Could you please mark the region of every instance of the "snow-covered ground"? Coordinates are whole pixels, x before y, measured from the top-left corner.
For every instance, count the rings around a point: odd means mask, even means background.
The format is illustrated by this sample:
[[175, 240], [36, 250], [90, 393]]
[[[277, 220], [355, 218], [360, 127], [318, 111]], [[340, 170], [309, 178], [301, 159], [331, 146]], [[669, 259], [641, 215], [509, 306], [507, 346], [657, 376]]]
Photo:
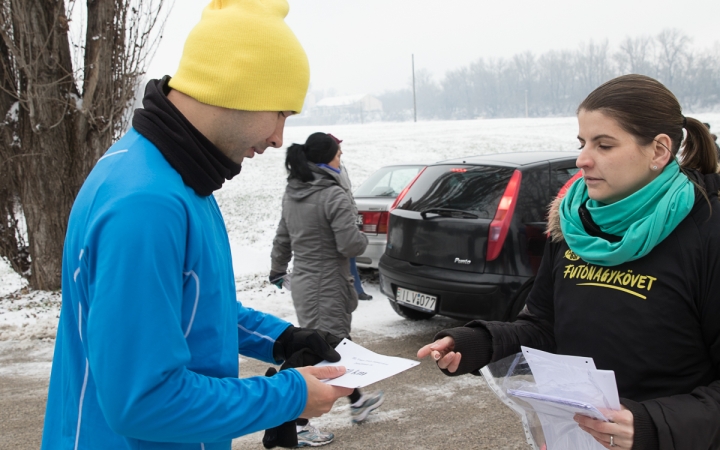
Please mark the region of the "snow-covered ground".
[[[343, 140], [343, 160], [356, 186], [375, 170], [387, 164], [407, 162], [432, 162], [455, 157], [488, 153], [502, 153], [515, 151], [570, 150], [577, 148], [577, 125], [575, 117], [534, 119], [506, 119], [404, 123], [380, 123], [319, 127], [286, 127], [284, 148], [293, 142], [302, 143], [309, 134], [316, 131], [330, 132]], [[271, 243], [280, 214], [281, 198], [285, 186], [284, 149], [268, 149], [266, 153], [246, 162], [241, 173], [215, 194], [224, 215], [230, 238], [239, 300], [246, 305], [295, 322], [295, 315], [289, 293], [275, 289], [266, 282], [269, 271]], [[55, 292], [28, 292], [24, 280], [12, 272], [6, 261], [0, 260], [0, 340], [32, 340], [53, 338], [59, 312], [60, 294]], [[366, 290], [376, 298], [371, 302], [362, 302], [353, 316], [353, 329], [388, 336], [399, 336], [411, 332], [416, 325], [397, 316], [379, 292], [372, 273], [364, 273]], [[720, 113], [692, 115], [712, 124], [714, 129], [720, 129]]]
[[[515, 119], [404, 123], [384, 123], [323, 127], [287, 127], [284, 148], [294, 142], [302, 142], [314, 131], [330, 132], [343, 140], [343, 160], [355, 185], [359, 184], [373, 171], [387, 164], [407, 162], [432, 162], [455, 157], [487, 153], [502, 153], [514, 151], [569, 150], [577, 148], [577, 127], [575, 118], [554, 118], [550, 119]], [[292, 322], [296, 321], [290, 294], [267, 284], [272, 239], [280, 215], [281, 199], [285, 185], [284, 150], [269, 149], [266, 153], [246, 162], [240, 175], [227, 183], [216, 195], [225, 218], [232, 248], [238, 299], [247, 306], [274, 314]], [[59, 292], [34, 292], [27, 289], [26, 282], [12, 271], [6, 261], [0, 259], [0, 377], [42, 380], [45, 384], [50, 374], [53, 344], [61, 300]], [[410, 322], [397, 316], [378, 290], [376, 272], [365, 270], [362, 274], [366, 290], [376, 298], [360, 304], [353, 316], [353, 335], [364, 343], [370, 340], [425, 334], [431, 336], [438, 330], [459, 323], [438, 316], [427, 322]], [[398, 395], [404, 398], [417, 393], [417, 398], [436, 403], [439, 395], [453, 397], [453, 405], [466, 396], [475, 408], [493, 399], [478, 377], [444, 378], [441, 389], [436, 384], [417, 386], [409, 384], [369, 420], [381, 425], [385, 422], [404, 423], [408, 430], [416, 421], [413, 411], [404, 409]], [[362, 430], [350, 432], [347, 401], [342, 400], [332, 412], [312, 422], [317, 426], [352, 439], [362, 436]], [[235, 439], [233, 448], [260, 448], [261, 432]], [[720, 129], [720, 113], [694, 116]], [[254, 361], [243, 361], [244, 373], [247, 377]], [[479, 411], [496, 417], [505, 409]], [[503, 424], [513, 424], [516, 419], [509, 416]], [[257, 366], [256, 373], [262, 373], [266, 367]]]

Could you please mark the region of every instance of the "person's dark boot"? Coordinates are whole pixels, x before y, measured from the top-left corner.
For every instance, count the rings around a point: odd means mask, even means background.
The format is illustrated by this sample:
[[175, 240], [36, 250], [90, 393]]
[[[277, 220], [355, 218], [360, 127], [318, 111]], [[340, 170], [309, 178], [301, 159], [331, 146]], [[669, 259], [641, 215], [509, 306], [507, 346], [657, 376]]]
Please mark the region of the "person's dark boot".
[[[267, 449], [271, 449], [276, 447], [289, 448], [295, 448], [298, 444], [296, 425], [295, 420], [286, 422], [279, 426], [266, 430], [262, 440], [263, 446]], [[274, 367], [270, 367], [264, 376], [272, 376], [278, 372]]]
[[370, 295], [364, 292], [360, 294], [358, 294], [358, 299], [361, 300], [372, 300], [373, 297]]

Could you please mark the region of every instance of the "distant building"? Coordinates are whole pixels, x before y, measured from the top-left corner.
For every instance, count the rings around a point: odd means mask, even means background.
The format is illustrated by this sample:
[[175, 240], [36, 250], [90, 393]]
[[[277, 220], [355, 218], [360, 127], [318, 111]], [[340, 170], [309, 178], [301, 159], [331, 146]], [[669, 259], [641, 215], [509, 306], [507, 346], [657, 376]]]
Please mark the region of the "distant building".
[[316, 96], [313, 92], [309, 91], [308, 91], [306, 95], [303, 107], [303, 110], [307, 110], [312, 108], [316, 105], [317, 101], [316, 100]]
[[353, 95], [324, 98], [316, 102], [314, 106], [308, 108], [308, 115], [318, 118], [323, 118], [328, 119], [332, 123], [362, 122], [380, 120], [383, 108], [380, 100], [368, 94]]
[[375, 122], [383, 120], [383, 108], [382, 101], [377, 98], [367, 94], [327, 97], [317, 100], [316, 94], [308, 91], [302, 112], [298, 115], [293, 115], [286, 124], [293, 126], [318, 125], [327, 125], [349, 123], [356, 123]]
[[353, 113], [359, 110], [366, 112], [382, 112], [382, 102], [378, 99], [372, 96], [365, 94], [352, 95], [325, 98], [317, 102], [314, 107], [321, 111], [346, 112]]

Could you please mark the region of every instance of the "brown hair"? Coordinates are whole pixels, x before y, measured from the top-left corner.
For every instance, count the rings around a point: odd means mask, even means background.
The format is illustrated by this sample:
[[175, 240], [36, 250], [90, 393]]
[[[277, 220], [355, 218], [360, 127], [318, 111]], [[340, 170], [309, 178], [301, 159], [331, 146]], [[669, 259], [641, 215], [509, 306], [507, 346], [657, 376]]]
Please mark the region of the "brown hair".
[[623, 129], [634, 136], [640, 145], [648, 145], [660, 134], [667, 134], [672, 141], [671, 154], [676, 157], [683, 141], [683, 127], [688, 132], [683, 147], [681, 167], [685, 169], [694, 169], [704, 174], [718, 172], [718, 157], [714, 143], [706, 126], [701, 122], [693, 118], [683, 116], [681, 107], [676, 97], [661, 83], [647, 76], [631, 74], [614, 78], [595, 89], [579, 106], [577, 111], [598, 111], [616, 120]]

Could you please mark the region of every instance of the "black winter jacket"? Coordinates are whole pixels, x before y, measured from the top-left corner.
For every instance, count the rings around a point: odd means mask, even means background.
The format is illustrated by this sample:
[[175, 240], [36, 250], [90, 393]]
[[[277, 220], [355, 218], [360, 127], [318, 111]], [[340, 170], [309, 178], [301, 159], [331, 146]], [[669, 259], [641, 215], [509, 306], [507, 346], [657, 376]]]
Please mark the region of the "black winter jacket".
[[[635, 449], [687, 450], [720, 449], [720, 203], [717, 198], [718, 175], [694, 176], [698, 183], [707, 187], [711, 207], [703, 195], [698, 193], [693, 209], [671, 234], [643, 258], [613, 267], [600, 267], [585, 262], [571, 251], [564, 240], [548, 241], [540, 269], [523, 311], [514, 323], [475, 321], [464, 328], [445, 330], [436, 337], [453, 336], [456, 342], [455, 349], [464, 355], [460, 372], [476, 371], [490, 361], [496, 361], [519, 351], [522, 345], [556, 353], [592, 357], [599, 369], [614, 370], [622, 403], [633, 412], [635, 423]], [[482, 354], [491, 337], [491, 350]]]

